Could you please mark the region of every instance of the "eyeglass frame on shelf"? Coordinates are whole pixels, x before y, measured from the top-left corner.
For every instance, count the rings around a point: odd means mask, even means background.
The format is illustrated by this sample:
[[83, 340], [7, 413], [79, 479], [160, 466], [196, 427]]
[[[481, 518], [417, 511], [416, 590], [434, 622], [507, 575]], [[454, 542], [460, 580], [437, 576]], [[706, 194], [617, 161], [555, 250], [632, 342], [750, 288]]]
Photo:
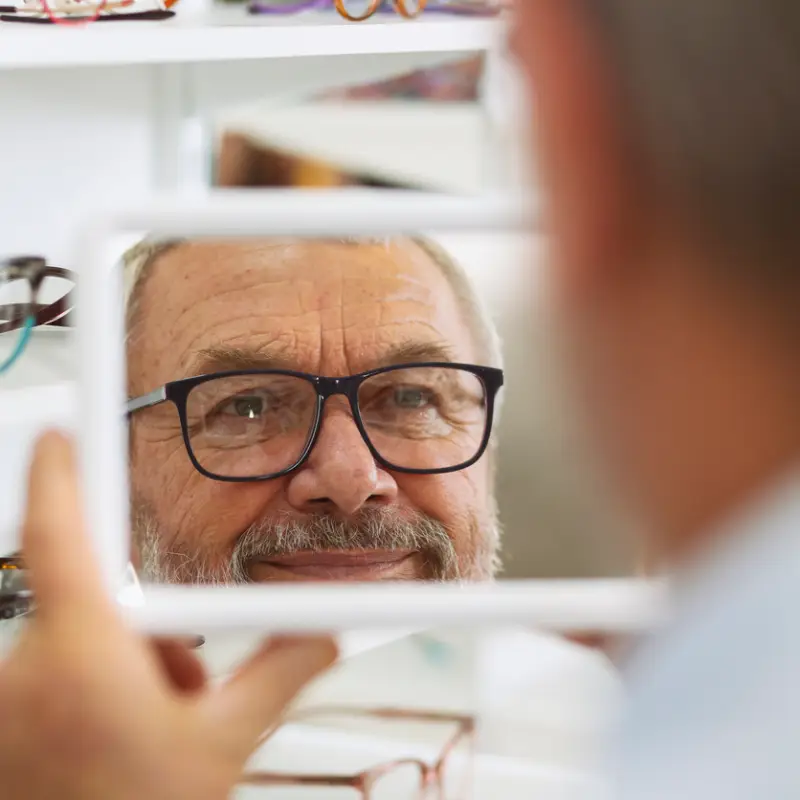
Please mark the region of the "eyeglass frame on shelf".
[[[288, 370], [257, 369], [228, 371], [197, 376], [170, 382], [146, 394], [127, 400], [126, 416], [129, 420], [134, 413], [171, 401], [178, 412], [184, 444], [192, 464], [199, 473], [213, 480], [238, 483], [267, 481], [283, 477], [299, 469], [309, 457], [320, 434], [325, 401], [331, 396], [340, 395], [347, 397], [356, 426], [376, 462], [392, 471], [406, 474], [431, 475], [462, 471], [475, 464], [484, 454], [491, 438], [496, 398], [504, 383], [504, 371], [493, 367], [451, 362], [420, 362], [383, 367], [345, 377], [328, 377]], [[302, 453], [292, 466], [278, 472], [256, 477], [222, 476], [205, 469], [196, 458], [191, 443], [187, 413], [187, 400], [192, 390], [201, 384], [224, 378], [244, 377], [251, 375], [277, 375], [301, 379], [311, 384], [317, 394], [315, 417]], [[372, 442], [364, 424], [358, 402], [358, 390], [363, 382], [377, 375], [415, 368], [434, 368], [465, 371], [474, 375], [483, 385], [486, 413], [483, 436], [476, 452], [469, 460], [455, 466], [426, 469], [404, 468], [393, 464], [381, 455]]]
[[93, 3], [88, 3], [81, 7], [52, 6], [48, 0], [41, 0], [42, 5], [38, 7], [0, 6], [0, 21], [39, 24], [54, 24], [67, 27], [79, 27], [100, 21], [144, 21], [148, 20], [158, 21], [175, 17], [175, 12], [168, 9], [158, 9], [117, 13], [116, 9], [132, 6], [131, 0], [97, 0]]
[[[27, 282], [30, 292], [30, 302], [0, 304], [0, 335], [16, 331], [20, 333], [10, 355], [0, 361], [0, 375], [9, 370], [18, 360], [26, 349], [33, 330], [44, 326], [67, 327], [70, 323], [74, 302], [73, 288], [77, 281], [75, 274], [63, 268], [49, 266], [45, 257], [25, 255], [0, 260], [0, 286], [20, 281]], [[69, 280], [74, 285], [60, 299], [48, 304], [38, 303], [38, 294], [46, 277], [55, 277]]]
[[[285, 16], [312, 10], [335, 9], [340, 16], [349, 21], [358, 22], [364, 21], [385, 10], [387, 5], [386, 0], [371, 0], [368, 10], [359, 15], [349, 12], [342, 0], [298, 0], [294, 3], [273, 5], [266, 0], [252, 0], [248, 5], [248, 11], [252, 14]], [[484, 6], [461, 2], [443, 3], [439, 0], [420, 0], [418, 9], [410, 11], [403, 0], [392, 0], [391, 4], [395, 12], [407, 19], [412, 19], [419, 16], [425, 11], [455, 15], [486, 17], [496, 16], [503, 10], [502, 6], [488, 5]]]
[[[34, 609], [33, 595], [25, 577], [27, 574], [25, 565], [19, 553], [10, 556], [0, 557], [0, 620], [5, 621], [32, 613]], [[5, 577], [11, 573], [16, 577], [22, 576], [22, 583], [11, 590], [7, 590]]]
[[[33, 327], [53, 326], [66, 327], [71, 326], [71, 315], [74, 308], [74, 288], [69, 289], [66, 294], [54, 302], [45, 304], [38, 302], [38, 295], [42, 284], [47, 277], [61, 278], [77, 285], [77, 276], [71, 270], [48, 265], [44, 258], [37, 256], [20, 256], [0, 262], [0, 285], [16, 280], [27, 280], [31, 290], [31, 303], [0, 304], [0, 334], [22, 329], [30, 316], [34, 319]], [[4, 310], [10, 314], [8, 321], [2, 322]], [[4, 271], [10, 276], [4, 280]]]
[[[369, 800], [371, 789], [378, 780], [398, 768], [412, 765], [419, 768], [421, 780], [420, 797], [434, 780], [438, 782], [440, 791], [444, 788], [442, 784], [442, 770], [457, 744], [464, 738], [468, 738], [473, 753], [476, 725], [475, 716], [443, 712], [386, 708], [323, 707], [304, 709], [289, 716], [282, 723], [302, 723], [304, 719], [325, 716], [365, 717], [383, 720], [440, 723], [450, 723], [459, 727], [443, 746], [439, 757], [434, 765], [421, 759], [409, 758], [395, 760], [362, 771], [353, 775], [305, 775], [257, 770], [245, 773], [238, 785], [285, 786], [289, 785], [351, 788], [359, 792], [364, 800]], [[258, 744], [260, 748], [281, 728], [280, 724], [263, 735]]]
[[[372, 17], [382, 6], [385, 0], [370, 0], [368, 10], [360, 15], [354, 15], [349, 12], [342, 0], [299, 0], [295, 3], [289, 4], [282, 4], [273, 6], [266, 2], [259, 2], [259, 0], [253, 0], [248, 7], [249, 13], [262, 14], [289, 15], [311, 10], [323, 10], [327, 8], [334, 8], [344, 19], [356, 22], [363, 21]], [[406, 0], [390, 0], [397, 14], [409, 19], [419, 16], [425, 9], [428, 0], [418, 0], [419, 6], [416, 11], [410, 11], [406, 5]]]

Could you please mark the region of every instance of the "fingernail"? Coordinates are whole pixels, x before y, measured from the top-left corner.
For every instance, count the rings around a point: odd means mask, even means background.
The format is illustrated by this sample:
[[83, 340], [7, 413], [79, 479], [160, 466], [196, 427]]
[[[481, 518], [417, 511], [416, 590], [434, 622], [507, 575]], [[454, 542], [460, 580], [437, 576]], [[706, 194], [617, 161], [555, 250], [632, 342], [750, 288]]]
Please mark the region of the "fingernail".
[[38, 439], [35, 447], [34, 456], [37, 460], [44, 457], [48, 458], [55, 468], [67, 470], [73, 466], [73, 455], [71, 439], [63, 432], [56, 429], [52, 429], [43, 433]]

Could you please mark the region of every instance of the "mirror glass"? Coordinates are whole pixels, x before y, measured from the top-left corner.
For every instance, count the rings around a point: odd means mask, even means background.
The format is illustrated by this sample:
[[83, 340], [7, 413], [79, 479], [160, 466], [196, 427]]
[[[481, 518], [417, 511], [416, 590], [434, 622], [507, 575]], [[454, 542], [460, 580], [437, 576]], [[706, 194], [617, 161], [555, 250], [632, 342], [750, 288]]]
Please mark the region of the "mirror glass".
[[600, 508], [566, 424], [568, 415], [548, 353], [549, 342], [538, 301], [540, 247], [534, 239], [520, 234], [423, 232], [415, 235], [341, 239], [142, 240], [123, 256], [126, 310], [131, 514], [135, 566], [144, 583], [221, 583], [319, 581], [438, 581], [615, 575], [626, 572], [626, 554], [613, 550], [610, 515]]
[[[330, 86], [330, 64], [326, 62], [317, 76], [312, 68], [304, 78], [309, 87], [305, 94], [275, 101], [248, 102], [221, 105], [205, 129], [199, 155], [206, 165], [210, 183], [219, 187], [327, 187], [360, 186], [452, 192], [474, 192], [484, 190], [494, 161], [502, 160], [501, 149], [490, 142], [487, 109], [481, 97], [485, 66], [484, 53], [406, 53], [383, 60], [359, 61], [339, 69], [343, 78], [338, 86]], [[197, 168], [187, 165], [187, 170], [197, 174]]]

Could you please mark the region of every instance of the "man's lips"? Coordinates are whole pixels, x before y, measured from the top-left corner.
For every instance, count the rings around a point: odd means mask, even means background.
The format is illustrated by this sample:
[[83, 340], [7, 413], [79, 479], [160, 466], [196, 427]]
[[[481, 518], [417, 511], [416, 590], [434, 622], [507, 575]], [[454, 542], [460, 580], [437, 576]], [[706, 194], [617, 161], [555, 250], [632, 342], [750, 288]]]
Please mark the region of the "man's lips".
[[416, 577], [415, 551], [335, 551], [305, 552], [262, 560], [253, 563], [250, 570], [252, 579], [256, 581], [279, 580], [363, 581], [412, 579]]

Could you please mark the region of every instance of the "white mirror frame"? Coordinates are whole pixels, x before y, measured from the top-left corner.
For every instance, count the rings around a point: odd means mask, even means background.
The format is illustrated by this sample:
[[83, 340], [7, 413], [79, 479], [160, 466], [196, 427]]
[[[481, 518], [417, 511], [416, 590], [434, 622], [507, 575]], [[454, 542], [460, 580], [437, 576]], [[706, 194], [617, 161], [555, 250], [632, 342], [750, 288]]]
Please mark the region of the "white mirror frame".
[[108, 586], [138, 628], [158, 634], [190, 634], [194, 631], [339, 631], [348, 629], [413, 628], [520, 624], [556, 630], [634, 631], [648, 628], [663, 618], [665, 610], [663, 587], [639, 581], [525, 581], [486, 585], [254, 585], [238, 587], [181, 586], [145, 588], [140, 596], [126, 579], [130, 547], [124, 337], [122, 274], [109, 259], [109, 245], [115, 238], [145, 230], [153, 236], [202, 238], [290, 236], [366, 236], [406, 234], [422, 232], [523, 231], [532, 223], [531, 209], [511, 197], [456, 198], [409, 192], [267, 190], [256, 192], [223, 190], [196, 197], [176, 196], [150, 199], [136, 207], [96, 216], [81, 230], [74, 265], [79, 275], [79, 300], [76, 313], [80, 366], [78, 413], [87, 518]]

